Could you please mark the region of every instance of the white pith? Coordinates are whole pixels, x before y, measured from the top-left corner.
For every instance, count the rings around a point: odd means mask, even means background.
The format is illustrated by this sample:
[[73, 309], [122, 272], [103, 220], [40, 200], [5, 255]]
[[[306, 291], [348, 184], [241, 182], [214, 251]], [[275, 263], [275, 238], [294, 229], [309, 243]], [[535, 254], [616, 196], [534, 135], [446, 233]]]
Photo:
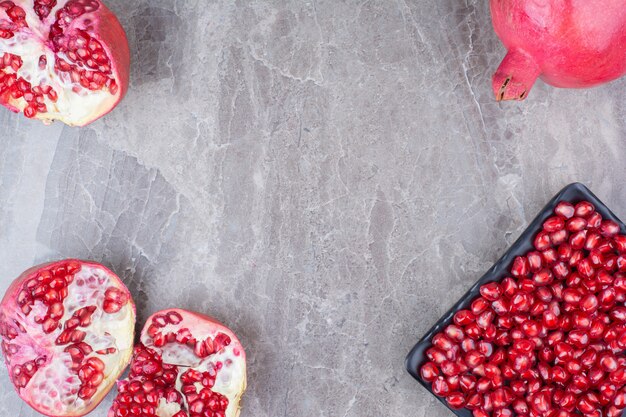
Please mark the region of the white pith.
[[[68, 72], [54, 72], [55, 54], [49, 47], [48, 35], [49, 27], [55, 20], [55, 12], [64, 6], [70, 0], [60, 0], [48, 17], [42, 22], [33, 10], [33, 1], [14, 0], [15, 4], [25, 10], [28, 27], [15, 32], [15, 37], [8, 39], [0, 39], [0, 59], [6, 52], [22, 57], [23, 65], [15, 74], [31, 83], [32, 87], [44, 84], [51, 87], [56, 91], [58, 98], [55, 103], [46, 96], [47, 113], [37, 114], [36, 118], [46, 122], [59, 120], [70, 125], [82, 125], [93, 119], [94, 114], [101, 113], [100, 109], [108, 109], [117, 102], [119, 92], [115, 95], [110, 93], [105, 86], [102, 90], [92, 91], [72, 82]], [[96, 17], [88, 13], [75, 20], [66, 31], [70, 31], [74, 28], [85, 29], [85, 19], [95, 20]], [[28, 103], [22, 98], [8, 100], [10, 105], [22, 112]], [[43, 54], [47, 57], [47, 64], [44, 70], [39, 68], [39, 59]], [[4, 9], [0, 7], [0, 20], [9, 19]], [[59, 56], [69, 63], [72, 62], [61, 52]], [[12, 73], [13, 69], [5, 68], [4, 72]]]
[[[77, 394], [82, 383], [76, 374], [70, 370], [72, 359], [69, 353], [63, 352], [67, 345], [61, 346], [56, 345], [55, 341], [64, 329], [60, 328], [49, 334], [42, 332], [42, 325], [35, 322], [36, 316], [45, 316], [48, 307], [36, 300], [29, 315], [25, 317], [17, 303], [2, 306], [3, 316], [17, 319], [26, 331], [8, 343], [19, 346], [19, 350], [8, 359], [9, 372], [16, 366], [45, 355], [49, 359], [33, 376], [26, 387], [20, 390], [20, 395], [32, 406], [42, 413], [49, 415], [82, 415], [101, 400], [127, 363], [132, 353], [134, 314], [134, 309], [130, 301], [118, 312], [110, 315], [102, 310], [106, 289], [112, 287], [122, 288], [118, 278], [110, 276], [105, 270], [84, 264], [68, 288], [68, 295], [63, 303], [65, 311], [59, 323], [64, 324], [79, 308], [96, 305], [97, 309], [92, 316], [92, 324], [85, 328], [79, 326], [78, 330], [86, 331], [87, 335], [84, 341], [92, 347], [93, 352], [84, 358], [97, 357], [105, 363], [104, 380], [98, 387], [96, 394], [88, 400], [80, 399]], [[96, 351], [111, 347], [118, 349], [115, 353], [106, 355], [97, 354]]]
[[[231, 337], [231, 344], [218, 352], [205, 358], [199, 358], [190, 347], [176, 343], [169, 343], [162, 347], [155, 347], [152, 339], [145, 330], [140, 339], [145, 346], [155, 350], [161, 354], [164, 363], [178, 366], [179, 372], [175, 387], [180, 393], [182, 386], [181, 377], [187, 370], [192, 369], [204, 373], [218, 362], [222, 362], [222, 367], [217, 373], [215, 383], [211, 390], [221, 394], [228, 398], [229, 404], [226, 410], [225, 417], [235, 417], [239, 415], [241, 398], [246, 387], [246, 371], [245, 352], [234, 334], [224, 327], [211, 322], [201, 320], [196, 316], [180, 310], [176, 310], [183, 318], [182, 322], [177, 325], [168, 324], [159, 330], [164, 333], [175, 333], [184, 328], [191, 330], [192, 336], [198, 340], [214, 339], [218, 333], [223, 333]], [[161, 401], [157, 410], [157, 417], [171, 417], [181, 410], [179, 406]], [[199, 392], [203, 387], [200, 383], [195, 383]], [[152, 318], [148, 318], [146, 328], [152, 323]], [[184, 405], [188, 408], [188, 404]]]

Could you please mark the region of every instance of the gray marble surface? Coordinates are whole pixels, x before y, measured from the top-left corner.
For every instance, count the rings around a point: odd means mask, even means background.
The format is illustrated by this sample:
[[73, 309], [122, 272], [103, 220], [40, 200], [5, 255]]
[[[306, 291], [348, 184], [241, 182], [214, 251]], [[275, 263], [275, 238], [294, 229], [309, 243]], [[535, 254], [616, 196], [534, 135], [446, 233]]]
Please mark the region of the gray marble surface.
[[[505, 52], [491, 29], [487, 0], [294, 1], [109, 0], [128, 32], [133, 54], [132, 84], [127, 97], [112, 114], [86, 128], [47, 127], [0, 109], [0, 290], [28, 266], [50, 259], [80, 257], [102, 261], [122, 276], [136, 297], [140, 321], [158, 309], [177, 305], [209, 313], [229, 324], [240, 336], [249, 354], [249, 384], [241, 417], [284, 416], [447, 416], [452, 415], [403, 370], [404, 356], [418, 339], [510, 245], [549, 198], [568, 182], [583, 181], [620, 216], [626, 219], [626, 121], [626, 79], [585, 91], [558, 90], [539, 83], [524, 103], [496, 104], [490, 92], [490, 76]], [[17, 399], [3, 368], [0, 372], [0, 416], [37, 416]], [[112, 396], [92, 416], [105, 417]]]

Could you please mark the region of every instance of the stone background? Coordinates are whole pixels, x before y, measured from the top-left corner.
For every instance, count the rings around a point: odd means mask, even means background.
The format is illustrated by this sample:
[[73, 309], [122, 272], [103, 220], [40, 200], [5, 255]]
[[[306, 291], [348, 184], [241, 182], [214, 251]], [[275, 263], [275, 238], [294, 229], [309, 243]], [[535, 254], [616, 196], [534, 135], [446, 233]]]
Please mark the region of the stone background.
[[[626, 219], [626, 194], [621, 190], [626, 176], [626, 79], [585, 91], [556, 90], [539, 82], [524, 103], [496, 104], [490, 91], [490, 77], [505, 52], [491, 29], [487, 0], [284, 1], [108, 0], [127, 30], [133, 53], [132, 80], [128, 96], [112, 114], [84, 129], [42, 125], [0, 109], [0, 291], [25, 268], [40, 262], [65, 257], [82, 257], [104, 262], [121, 275], [136, 297], [140, 321], [159, 308], [178, 306], [213, 314], [238, 333], [249, 354], [249, 384], [241, 417], [288, 416], [360, 417], [365, 416], [447, 416], [451, 414], [404, 372], [402, 361], [415, 342], [510, 245], [549, 198], [573, 180], [585, 183], [621, 217]], [[3, 368], [0, 372], [0, 415], [25, 417], [38, 415], [17, 399]], [[92, 416], [106, 417], [111, 395]]]

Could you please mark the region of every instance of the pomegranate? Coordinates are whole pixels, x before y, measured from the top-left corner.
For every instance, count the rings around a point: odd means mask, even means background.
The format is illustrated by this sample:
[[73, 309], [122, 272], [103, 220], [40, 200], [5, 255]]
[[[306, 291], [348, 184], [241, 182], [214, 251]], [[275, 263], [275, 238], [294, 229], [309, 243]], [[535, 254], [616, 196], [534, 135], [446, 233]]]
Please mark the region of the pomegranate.
[[26, 117], [39, 119], [47, 123], [57, 119], [69, 125], [83, 126], [101, 117], [113, 109], [123, 97], [128, 87], [130, 55], [126, 35], [115, 15], [99, 0], [0, 0], [0, 104], [16, 112], [22, 112]]
[[626, 41], [626, 8], [623, 0], [490, 0], [493, 25], [496, 32], [509, 51], [493, 76], [493, 90], [497, 100], [522, 100], [526, 97], [539, 76], [550, 85], [567, 88], [581, 88], [595, 86], [618, 78], [626, 73], [626, 54], [624, 48]]
[[[483, 284], [479, 289], [479, 295], [469, 303], [470, 309], [458, 311], [453, 317], [454, 322], [432, 337], [432, 346], [425, 352], [428, 359], [420, 368], [421, 378], [432, 386], [433, 392], [446, 400], [450, 408], [466, 407], [475, 416], [509, 415], [532, 416], [579, 415], [618, 416], [626, 406], [626, 280], [615, 259], [623, 255], [626, 240], [618, 223], [603, 218], [590, 202], [582, 201], [575, 205], [562, 200], [554, 210], [554, 216], [546, 219], [533, 241], [533, 250], [512, 260], [509, 271], [500, 281]], [[459, 380], [460, 389], [452, 385], [450, 377]]]
[[[246, 362], [244, 349], [233, 332], [212, 318], [180, 309], [171, 309], [159, 312], [149, 317], [141, 335], [141, 342], [135, 349], [128, 379], [118, 382], [119, 393], [109, 413], [109, 417], [237, 417], [240, 410], [239, 401], [246, 387]], [[432, 363], [423, 369], [424, 374], [442, 394], [448, 393], [450, 384], [442, 376], [430, 375], [430, 370], [436, 370]]]
[[134, 336], [135, 308], [128, 290], [117, 276], [102, 265], [76, 260], [67, 260], [36, 266], [26, 271], [12, 283], [0, 304], [0, 334], [2, 338], [2, 349], [10, 377], [20, 397], [37, 411], [48, 416], [82, 416], [94, 409], [109, 391], [130, 361]]

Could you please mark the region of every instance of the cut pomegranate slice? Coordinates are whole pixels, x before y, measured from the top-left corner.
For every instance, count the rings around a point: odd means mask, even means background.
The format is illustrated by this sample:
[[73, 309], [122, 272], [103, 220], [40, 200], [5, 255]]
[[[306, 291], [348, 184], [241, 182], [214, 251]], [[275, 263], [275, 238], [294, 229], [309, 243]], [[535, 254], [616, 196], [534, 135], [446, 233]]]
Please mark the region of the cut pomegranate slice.
[[2, 338], [2, 348], [10, 377], [20, 397], [38, 412], [50, 416], [81, 416], [93, 410], [110, 390], [129, 362], [132, 354], [135, 318], [135, 308], [129, 292], [122, 282], [113, 272], [99, 264], [75, 260], [67, 260], [42, 265], [29, 269], [12, 283], [0, 305], [0, 334]]
[[26, 117], [39, 119], [45, 122], [59, 120], [69, 125], [83, 126], [95, 120], [112, 110], [122, 98], [128, 87], [130, 55], [126, 35], [115, 15], [99, 0], [34, 0], [0, 0], [0, 104], [16, 112], [23, 112]]
[[[179, 309], [159, 311], [148, 319], [141, 335], [141, 343], [136, 347], [128, 379], [118, 382], [119, 393], [109, 413], [109, 417], [234, 417], [239, 415], [241, 397], [246, 387], [246, 361], [244, 349], [233, 332], [213, 319], [199, 314]], [[439, 379], [448, 387], [444, 379], [433, 375], [435, 385]]]

